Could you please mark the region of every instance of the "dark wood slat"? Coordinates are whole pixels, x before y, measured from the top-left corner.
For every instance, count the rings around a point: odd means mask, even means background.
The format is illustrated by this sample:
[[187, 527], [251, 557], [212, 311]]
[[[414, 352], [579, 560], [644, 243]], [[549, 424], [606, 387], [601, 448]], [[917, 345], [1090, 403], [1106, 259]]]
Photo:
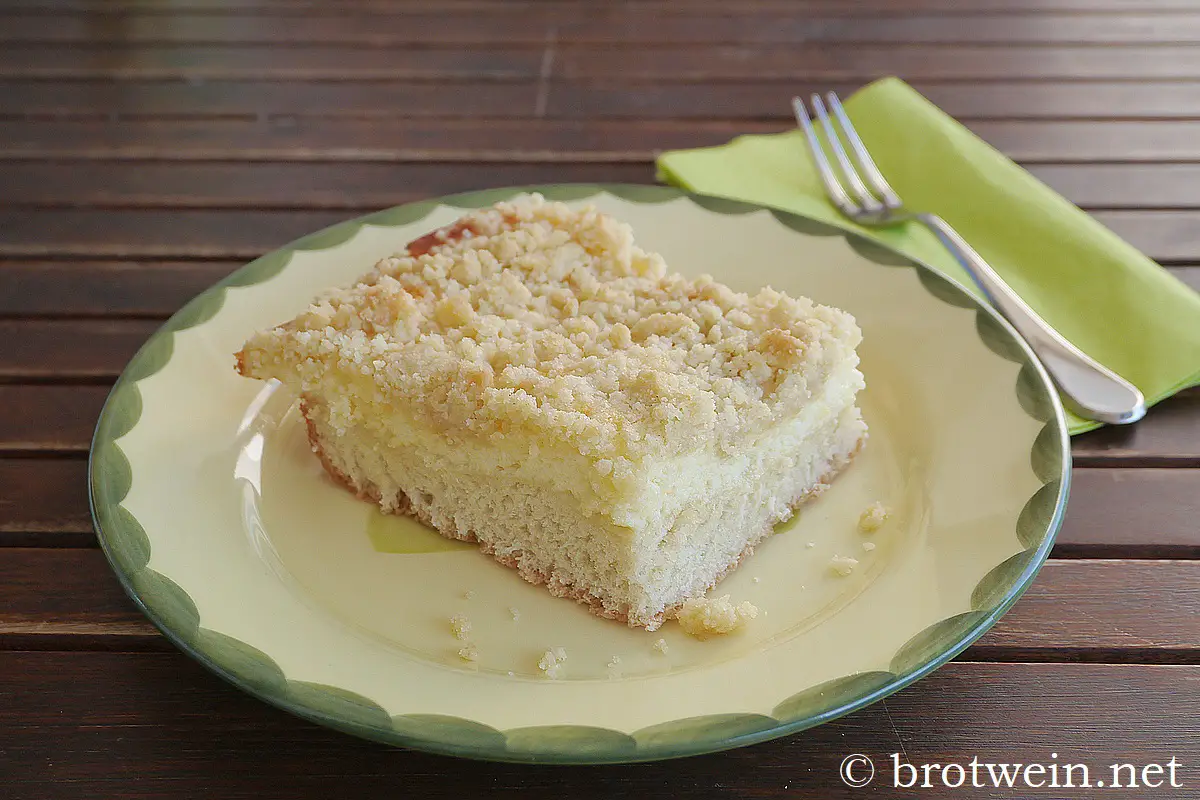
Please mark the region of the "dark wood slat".
[[[967, 658], [987, 656], [1003, 658], [1002, 649], [1044, 653], [1077, 649], [1092, 659], [1127, 649], [1142, 652], [1174, 653], [1181, 658], [1200, 658], [1200, 613], [1200, 571], [1200, 561], [1073, 561], [1051, 560], [1015, 606], [968, 653]], [[1149, 608], [1178, 609], [1183, 620], [1171, 612], [1161, 624], [1147, 619], [1146, 605], [1125, 602], [1126, 597], [1161, 579], [1154, 592], [1161, 592], [1165, 605], [1151, 599]]]
[[1054, 556], [1077, 555], [1119, 557], [1200, 558], [1200, 528], [1197, 524], [1195, 502], [1200, 495], [1200, 471], [1160, 469], [1099, 469], [1075, 468], [1072, 479], [1071, 495], [1065, 522], [1057, 538]]
[[17, 459], [0, 457], [0, 499], [0, 541], [0, 545], [40, 547], [67, 546], [94, 546], [95, 542], [87, 498], [87, 463], [81, 459], [64, 460], [52, 459]]
[[[84, 155], [116, 152], [148, 158], [189, 158], [262, 161], [287, 152], [307, 161], [499, 161], [527, 163], [598, 161], [605, 162], [647, 162], [657, 150], [724, 143], [740, 133], [763, 133], [784, 130], [784, 126], [759, 122], [649, 120], [635, 124], [620, 120], [583, 120], [499, 119], [480, 124], [480, 120], [456, 119], [357, 120], [309, 118], [295, 113], [274, 119], [130, 122], [96, 124], [77, 122], [39, 122], [8, 130], [0, 128], [7, 155], [18, 158], [65, 156], [63, 146], [53, 143], [43, 125], [56, 125], [80, 144]], [[352, 113], [390, 112], [388, 107], [365, 107]], [[86, 145], [85, 131], [101, 134]], [[20, 137], [19, 131], [28, 131], [28, 138]]]
[[[757, 80], [863, 80], [896, 73], [914, 80], [1112, 79], [1200, 79], [1200, 51], [1187, 45], [1125, 46], [1113, 48], [949, 45], [917, 49], [904, 45], [858, 44], [849, 58], [843, 45], [810, 43], [804, 47], [774, 43], [695, 47], [613, 43], [593, 46], [562, 42], [557, 45], [553, 73], [556, 77], [670, 81]], [[344, 80], [355, 79], [537, 79], [542, 61], [540, 47], [483, 46], [447, 49], [377, 48], [305, 45], [274, 49], [233, 45], [141, 45], [125, 47], [8, 44], [0, 52], [0, 75], [49, 78], [260, 78]]]
[[116, 376], [141, 345], [161, 323], [157, 321], [127, 320], [118, 321], [80, 320], [67, 322], [42, 320], [20, 321], [0, 320], [0, 340], [6, 343], [0, 354], [0, 380], [11, 382], [15, 380], [108, 380]]
[[242, 262], [67, 262], [17, 262], [0, 262], [0, 316], [82, 317], [121, 316], [161, 318], [177, 310], [186, 301], [240, 266]]
[[1190, 261], [1200, 255], [1200, 211], [1131, 211], [1127, 212], [1101, 212], [1094, 216], [1117, 233], [1159, 261]]
[[1157, 209], [1176, 208], [1194, 209], [1200, 206], [1200, 164], [1042, 164], [1029, 166], [1030, 172], [1076, 204], [1087, 208], [1136, 209], [1140, 207]]
[[[747, 0], [734, 4], [713, 0], [692, 0], [688, 2], [650, 1], [625, 3], [626, 7], [651, 9], [664, 15], [705, 13], [720, 16], [788, 11], [815, 14], [859, 15], [866, 11], [893, 16], [904, 16], [919, 12], [973, 16], [998, 14], [1039, 15], [1069, 12], [1088, 14], [1111, 12], [1141, 16], [1148, 14], [1196, 10], [1190, 0], [975, 0], [969, 4], [948, 0], [856, 0], [850, 4], [842, 0]], [[247, 16], [288, 14], [305, 15], [330, 11], [329, 0], [245, 0], [181, 0], [164, 7], [159, 0], [8, 0], [7, 11], [21, 13], [103, 12], [113, 14], [128, 12], [164, 14], [197, 13]], [[455, 15], [469, 15], [494, 9], [494, 0], [416, 0], [400, 3], [395, 0], [342, 0], [338, 7], [360, 13], [399, 15], [423, 14], [432, 11]], [[595, 8], [588, 0], [553, 2], [546, 0], [507, 0], [504, 7], [517, 14], [557, 9], [568, 19]]]
[[[300, 236], [345, 219], [346, 213], [325, 211], [127, 210], [80, 210], [0, 209], [0, 257], [35, 258], [48, 256], [116, 259], [127, 258], [201, 258], [249, 260]], [[1093, 215], [1152, 258], [1162, 261], [1200, 261], [1200, 211], [1103, 211]]]
[[879, 18], [783, 13], [769, 10], [751, 15], [730, 10], [720, 16], [690, 13], [686, 7], [679, 13], [664, 15], [660, 6], [628, 5], [616, 14], [582, 16], [551, 5], [543, 5], [516, 16], [507, 8], [481, 8], [469, 14], [415, 12], [387, 17], [339, 14], [324, 10], [303, 16], [280, 14], [221, 16], [210, 14], [141, 14], [102, 16], [91, 14], [19, 14], [6, 17], [0, 31], [0, 42], [125, 43], [350, 44], [373, 46], [496, 43], [542, 44], [546, 37], [546, 26], [554, 25], [558, 40], [585, 42], [655, 42], [709, 44], [741, 41], [806, 43], [828, 41], [864, 43], [1111, 44], [1175, 44], [1200, 42], [1200, 16], [1193, 14], [1150, 14], [1142, 16], [1085, 16], [1062, 14], [913, 15]]
[[603, 47], [565, 46], [558, 49], [554, 75], [567, 78], [611, 78], [667, 81], [760, 80], [840, 80], [867, 79], [895, 74], [914, 80], [1110, 79], [1192, 79], [1200, 77], [1200, 49], [1175, 46], [1102, 48], [949, 46], [930, 48], [876, 45], [855, 45], [852, 56], [842, 47], [769, 45], [718, 45], [701, 48], [679, 48], [611, 45]]
[[[1144, 467], [1165, 466], [1200, 466], [1200, 425], [1196, 424], [1200, 416], [1200, 391], [1192, 389], [1166, 400], [1151, 409], [1145, 420], [1132, 426], [1116, 427], [1110, 426], [1075, 437], [1072, 441], [1073, 462], [1077, 467], [1108, 466]], [[1194, 502], [1186, 504], [1193, 508]]]
[[[653, 164], [481, 164], [389, 163], [219, 162], [215, 163], [99, 161], [90, 163], [0, 161], [0, 185], [10, 187], [0, 199], [0, 206], [150, 208], [271, 208], [371, 210], [430, 197], [491, 186], [568, 182], [607, 182], [644, 183], [653, 179]], [[1200, 164], [1073, 164], [1069, 165], [1031, 165], [1031, 172], [1078, 205], [1091, 209], [1200, 208]], [[15, 271], [0, 268], [0, 315], [22, 296], [32, 295], [53, 311], [49, 296], [34, 290], [32, 281], [44, 281], [46, 288], [56, 287], [56, 272]], [[107, 268], [95, 277], [107, 280], [121, 279]], [[6, 297], [3, 287], [13, 280], [23, 281]], [[63, 286], [50, 294], [60, 295], [62, 287], [83, 294], [83, 287]]]
[[[1200, 82], [1023, 82], [956, 83], [911, 81], [916, 89], [957, 119], [1064, 119], [1193, 118], [1200, 114]], [[798, 80], [795, 86], [766, 81], [724, 82], [699, 85], [607, 82], [552, 82], [547, 115], [560, 117], [701, 118], [776, 119], [784, 123], [791, 123], [790, 95], [834, 89], [844, 96], [858, 88], [861, 82]]]
[[[837, 776], [842, 759], [852, 752], [868, 754], [882, 771], [876, 782], [890, 787], [890, 754], [902, 752], [908, 763], [987, 763], [1088, 763], [1093, 779], [1111, 777], [1109, 763], [1165, 763], [1175, 755], [1185, 784], [1200, 754], [1194, 726], [1200, 707], [1200, 667], [952, 663], [907, 690], [861, 711], [804, 733], [743, 749], [699, 757], [643, 765], [557, 769], [457, 761], [359, 740], [306, 723], [238, 692], [178, 653], [0, 653], [0, 683], [12, 689], [0, 711], [0, 747], [8, 754], [9, 796], [13, 800], [109, 796], [117, 786], [134, 790], [138, 798], [174, 798], [185, 787], [202, 785], [225, 800], [262, 800], [333, 797], [354, 786], [354, 797], [534, 797], [553, 794], [586, 800], [624, 795], [695, 799], [716, 797], [853, 799], [868, 790], [845, 787]], [[963, 789], [914, 789], [923, 798], [962, 798]], [[973, 789], [978, 797], [1009, 796], [983, 789]]]
[[[248, 260], [298, 237], [345, 219], [345, 213], [308, 211], [273, 212], [195, 211], [0, 211], [0, 255], [26, 256], [73, 255], [82, 257], [119, 258], [192, 257]], [[30, 362], [36, 361], [36, 354], [30, 349], [25, 356]], [[49, 325], [38, 329], [38, 335], [56, 329]], [[40, 340], [30, 340], [28, 347], [41, 346]], [[34, 336], [32, 328], [19, 335]], [[0, 331], [7, 330], [6, 323], [0, 322]]]
[[[21, 81], [0, 79], [0, 113], [8, 115], [240, 115], [290, 114], [389, 117], [452, 116], [526, 117], [532, 114], [537, 89], [533, 83], [455, 83], [452, 90], [445, 85], [381, 81], [306, 83], [255, 80], [231, 81], [140, 81], [119, 84], [96, 80]], [[1061, 82], [960, 84], [916, 81], [916, 88], [958, 119], [1159, 119], [1200, 117], [1200, 82], [1065, 83]], [[668, 118], [776, 120], [783, 126], [792, 123], [787, 101], [792, 94], [832, 90], [848, 95], [864, 81], [797, 80], [784, 86], [777, 82], [722, 82], [709, 85], [554, 81], [550, 84], [546, 116], [584, 119], [607, 118], [659, 119]], [[30, 142], [49, 146], [78, 129], [45, 122]], [[26, 140], [26, 126], [0, 121], [5, 148]], [[137, 128], [123, 132], [118, 141], [132, 145], [147, 135]], [[92, 141], [86, 128], [79, 135], [84, 143]]]
[[6, 44], [0, 51], [0, 75], [26, 77], [212, 78], [221, 77], [312, 79], [369, 78], [396, 80], [434, 80], [475, 79], [498, 80], [530, 79], [539, 76], [541, 53], [535, 47], [479, 46], [444, 49], [410, 48], [368, 48], [306, 45], [277, 49], [230, 45], [146, 46], [94, 46]]
[[1185, 142], [1184, 131], [1193, 128], [1191, 123], [1175, 121], [1119, 121], [1105, 122], [993, 121], [967, 124], [971, 129], [998, 149], [1017, 160], [1030, 163], [1045, 162], [1106, 162], [1179, 161], [1200, 159], [1200, 146]]
[[[1050, 561], [1034, 585], [1002, 621], [979, 642], [980, 653], [1003, 660], [1005, 650], [1027, 651], [1049, 649], [1063, 655], [1078, 650], [1081, 658], [1117, 659], [1156, 658], [1160, 660], [1200, 658], [1200, 561], [1067, 561]], [[123, 593], [98, 549], [0, 548], [0, 649], [67, 649], [97, 647], [108, 649], [158, 649], [168, 645]], [[1173, 609], [1171, 614], [1147, 615], [1145, 608]], [[1134, 592], [1141, 596], [1138, 604], [1123, 601]]]
[[1200, 266], [1181, 266], [1170, 268], [1169, 271], [1186, 285], [1199, 292], [1200, 292]]
[[[0, 417], [0, 452], [17, 454], [62, 453], [87, 454], [93, 429], [110, 387], [106, 385], [71, 386], [45, 385], [0, 385], [0, 407], [6, 411]], [[43, 480], [56, 480], [59, 473], [53, 472]]]
[[[156, 631], [124, 594], [113, 575], [107, 571], [107, 563], [99, 549], [65, 548], [54, 549], [13, 547], [0, 549], [0, 580], [4, 585], [4, 610], [0, 612], [0, 641], [44, 641], [46, 632], [58, 630], [65, 641], [73, 641], [84, 647], [91, 643], [154, 635]], [[92, 606], [85, 611], [80, 606], [81, 602]], [[53, 572], [46, 570], [53, 564]]]
[[[491, 119], [485, 124], [469, 119], [333, 119], [287, 114], [277, 118], [254, 120], [223, 119], [131, 121], [70, 120], [0, 121], [0, 160], [83, 159], [366, 161], [482, 161], [530, 164], [583, 162], [646, 163], [663, 150], [719, 145], [743, 133], [773, 133], [789, 129], [785, 123], [745, 120]], [[1027, 165], [1044, 163], [1200, 161], [1200, 137], [1195, 136], [1195, 123], [1180, 121], [968, 121], [969, 128], [1014, 159]], [[359, 113], [345, 106], [338, 113]]]
[[[0, 185], [9, 187], [0, 204], [69, 207], [101, 206], [159, 208], [166, 206], [186, 208], [314, 208], [372, 210], [430, 197], [494, 186], [572, 182], [652, 182], [655, 170], [651, 164], [407, 164], [260, 163], [94, 162], [85, 164], [29, 162], [0, 162]], [[0, 289], [0, 314], [5, 308], [4, 292]], [[6, 268], [0, 268], [0, 287], [4, 285]]]
[[257, 116], [294, 113], [364, 116], [446, 116], [465, 117], [498, 116], [521, 117], [533, 115], [537, 89], [533, 83], [502, 83], [426, 84], [398, 81], [311, 83], [269, 82], [255, 79], [235, 82], [210, 82], [205, 80], [136, 82], [76, 81], [33, 81], [17, 79], [0, 81], [0, 115], [59, 115], [66, 116], [128, 114], [143, 116], [200, 116], [233, 115]]

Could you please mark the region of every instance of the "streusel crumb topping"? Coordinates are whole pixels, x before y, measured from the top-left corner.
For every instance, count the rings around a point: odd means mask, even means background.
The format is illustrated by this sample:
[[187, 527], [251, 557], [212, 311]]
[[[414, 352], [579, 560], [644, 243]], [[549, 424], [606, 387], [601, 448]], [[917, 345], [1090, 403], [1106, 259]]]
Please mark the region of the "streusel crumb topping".
[[[568, 445], [594, 459], [600, 472], [622, 472], [632, 459], [655, 453], [683, 453], [712, 442], [724, 450], [734, 449], [738, 439], [795, 413], [834, 364], [851, 357], [862, 336], [850, 314], [766, 288], [749, 297], [703, 275], [693, 280], [668, 271], [661, 256], [636, 247], [630, 228], [589, 206], [578, 210], [532, 195], [471, 214], [381, 262], [354, 287], [328, 292], [292, 322], [252, 336], [239, 358], [239, 369], [249, 377], [277, 378], [299, 391], [325, 396], [335, 426], [351, 427], [377, 402], [400, 407], [447, 436], [501, 437], [517, 433]], [[328, 388], [340, 384], [347, 396], [330, 399]]]

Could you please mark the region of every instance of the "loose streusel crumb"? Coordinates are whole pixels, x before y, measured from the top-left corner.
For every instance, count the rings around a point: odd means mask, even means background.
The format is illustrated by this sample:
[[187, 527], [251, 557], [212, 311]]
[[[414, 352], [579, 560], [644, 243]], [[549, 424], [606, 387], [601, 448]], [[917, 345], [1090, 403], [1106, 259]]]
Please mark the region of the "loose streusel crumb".
[[810, 549], [815, 548], [815, 542], [811, 541], [806, 543], [806, 548]]
[[659, 655], [666, 655], [670, 649], [664, 638], [660, 638], [653, 644], [653, 648]]
[[556, 647], [546, 650], [538, 662], [538, 669], [542, 671], [545, 676], [551, 679], [556, 679], [560, 677], [563, 664], [567, 657], [566, 650], [562, 647]]
[[477, 662], [479, 657], [478, 649], [475, 644], [469, 643], [458, 650], [458, 654], [461, 659], [468, 662]]
[[471, 623], [464, 615], [456, 614], [449, 619], [450, 626], [455, 638], [465, 642], [471, 630]]
[[876, 549], [876, 544], [873, 542], [862, 542], [862, 549], [867, 552], [870, 552]]
[[882, 527], [890, 516], [890, 510], [877, 500], [865, 509], [860, 516], [858, 523], [859, 530], [864, 533], [871, 533]]
[[589, 207], [577, 211], [534, 195], [469, 214], [453, 227], [472, 236], [443, 237], [428, 251], [385, 258], [354, 287], [330, 292], [290, 323], [253, 335], [238, 358], [241, 373], [258, 378], [287, 377], [293, 388], [318, 394], [336, 369], [338, 386], [355, 394], [328, 409], [336, 430], [352, 429], [370, 404], [396, 402], [436, 430], [455, 435], [502, 437], [521, 429], [544, 446], [568, 446], [592, 459], [598, 475], [619, 482], [630, 474], [630, 462], [646, 455], [683, 453], [712, 442], [721, 452], [734, 452], [761, 431], [798, 413], [832, 365], [851, 358], [862, 337], [850, 314], [765, 288], [750, 297], [704, 276], [693, 280], [667, 272], [662, 257], [634, 246], [630, 227]]
[[859, 564], [859, 560], [847, 556], [835, 555], [831, 560], [830, 565], [831, 569], [836, 575], [844, 577], [850, 575]]
[[704, 597], [690, 599], [685, 602], [679, 614], [678, 619], [681, 628], [690, 635], [700, 639], [706, 639], [712, 636], [728, 634], [743, 627], [747, 621], [758, 616], [759, 610], [747, 600], [735, 605], [730, 599], [730, 594], [714, 599]]
[[752, 578], [752, 582], [756, 584], [760, 582], [760, 577], [756, 576]]
[[508, 611], [513, 621], [516, 622], [520, 620], [521, 613], [518, 608], [513, 607], [509, 607]]
[[476, 593], [472, 590], [467, 590], [463, 595], [464, 599], [469, 600], [473, 599]]

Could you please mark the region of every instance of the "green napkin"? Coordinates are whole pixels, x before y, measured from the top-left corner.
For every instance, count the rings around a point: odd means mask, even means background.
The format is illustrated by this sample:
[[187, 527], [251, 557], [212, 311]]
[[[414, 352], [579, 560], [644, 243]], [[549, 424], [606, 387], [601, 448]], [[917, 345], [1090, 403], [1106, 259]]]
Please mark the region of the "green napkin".
[[[1151, 404], [1200, 381], [1200, 297], [1162, 268], [963, 127], [899, 79], [887, 77], [862, 89], [845, 102], [846, 109], [884, 175], [911, 208], [945, 217], [1039, 314], [1081, 349], [1138, 386]], [[939, 269], [979, 295], [971, 279], [927, 229], [915, 223], [884, 230], [865, 229], [843, 219], [826, 200], [800, 130], [780, 134], [743, 136], [719, 147], [665, 153], [657, 160], [661, 178], [689, 190], [774, 206], [860, 232]], [[1072, 435], [1100, 427], [1067, 412]]]

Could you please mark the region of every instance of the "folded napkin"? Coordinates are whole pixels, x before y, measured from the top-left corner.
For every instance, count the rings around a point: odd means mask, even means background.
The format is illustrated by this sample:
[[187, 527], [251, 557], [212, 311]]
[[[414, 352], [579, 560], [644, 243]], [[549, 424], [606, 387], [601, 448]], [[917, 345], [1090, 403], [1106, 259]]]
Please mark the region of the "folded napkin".
[[[886, 78], [865, 87], [845, 102], [845, 107], [880, 168], [909, 207], [938, 214], [948, 221], [1043, 318], [1080, 348], [1139, 387], [1151, 404], [1200, 381], [1200, 297], [1147, 257], [963, 127], [898, 78]], [[801, 131], [743, 137], [719, 147], [664, 153], [657, 162], [662, 179], [697, 193], [723, 196], [789, 210], [864, 234], [939, 269], [979, 295], [968, 275], [925, 227], [915, 223], [883, 230], [862, 228], [842, 218], [826, 200]], [[1071, 434], [1100, 426], [1067, 412]]]

